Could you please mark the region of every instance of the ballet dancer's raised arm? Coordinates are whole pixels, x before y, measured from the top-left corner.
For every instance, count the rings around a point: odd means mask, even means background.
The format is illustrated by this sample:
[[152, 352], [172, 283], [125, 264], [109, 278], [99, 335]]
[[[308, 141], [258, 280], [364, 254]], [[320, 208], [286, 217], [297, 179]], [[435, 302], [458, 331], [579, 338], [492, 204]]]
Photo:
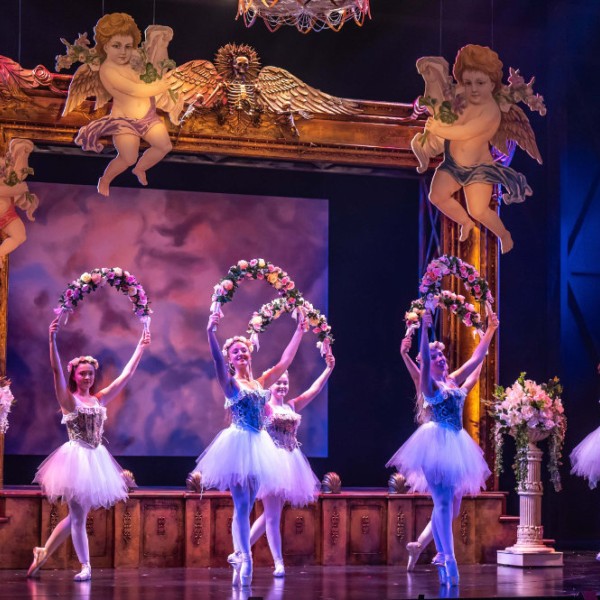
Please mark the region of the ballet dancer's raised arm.
[[291, 339], [277, 364], [266, 371], [257, 379], [265, 389], [268, 388], [279, 379], [284, 372], [288, 369], [294, 359], [303, 336], [305, 332], [305, 324], [303, 319], [299, 317], [297, 326]]
[[105, 406], [114, 399], [122, 390], [132, 377], [137, 368], [146, 347], [150, 345], [151, 341], [150, 331], [144, 330], [140, 339], [130, 359], [119, 376], [111, 383], [96, 394], [97, 399]]
[[324, 370], [308, 389], [295, 398], [290, 400], [288, 403], [297, 413], [304, 408], [320, 393], [331, 374], [335, 366], [335, 359], [332, 353], [329, 353], [325, 355], [326, 367]]

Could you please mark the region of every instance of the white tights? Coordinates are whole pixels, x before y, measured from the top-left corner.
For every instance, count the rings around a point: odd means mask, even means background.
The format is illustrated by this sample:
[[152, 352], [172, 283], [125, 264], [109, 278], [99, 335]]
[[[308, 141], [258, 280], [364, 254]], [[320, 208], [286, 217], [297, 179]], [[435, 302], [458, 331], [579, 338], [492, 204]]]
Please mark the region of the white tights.
[[434, 505], [431, 519], [432, 531], [436, 546], [438, 552], [443, 553], [446, 560], [455, 558], [452, 524], [453, 520], [459, 513], [462, 496], [456, 493], [454, 487], [439, 485], [429, 485]]
[[282, 543], [280, 525], [283, 506], [284, 502], [280, 497], [274, 496], [267, 496], [262, 499], [264, 511], [252, 524], [250, 535], [250, 544], [254, 545], [261, 535], [266, 532], [268, 543], [274, 562], [283, 561], [282, 552]]
[[230, 489], [234, 505], [234, 509], [232, 525], [232, 534], [234, 549], [247, 555], [251, 554], [250, 531], [250, 513], [255, 501], [257, 490], [257, 486], [252, 483], [243, 486], [239, 485], [232, 486]]
[[86, 528], [86, 520], [89, 509], [82, 506], [74, 501], [68, 501], [69, 513], [67, 517], [60, 521], [51, 534], [45, 545], [46, 553], [48, 557], [55, 552], [66, 539], [71, 535], [76, 554], [81, 564], [89, 563], [89, 545]]
[[[434, 540], [434, 533], [432, 525], [433, 513], [432, 514], [432, 518], [427, 524], [419, 536], [417, 540], [423, 549], [432, 541]], [[452, 518], [454, 519], [458, 517], [460, 511], [460, 507], [462, 499], [462, 494], [455, 494], [453, 501], [453, 507]], [[437, 541], [436, 542], [436, 546], [439, 550], [439, 552], [443, 552]]]

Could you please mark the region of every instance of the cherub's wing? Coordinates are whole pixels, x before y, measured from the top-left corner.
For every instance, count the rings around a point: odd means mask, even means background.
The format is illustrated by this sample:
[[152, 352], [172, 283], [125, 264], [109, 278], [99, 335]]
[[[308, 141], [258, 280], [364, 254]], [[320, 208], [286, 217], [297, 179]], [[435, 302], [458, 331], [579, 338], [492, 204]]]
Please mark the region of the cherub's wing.
[[357, 103], [330, 95], [311, 87], [284, 69], [271, 66], [267, 66], [260, 71], [257, 81], [259, 93], [257, 102], [261, 108], [277, 113], [293, 111], [304, 111], [315, 114], [356, 114], [361, 112]]
[[453, 100], [455, 93], [455, 85], [450, 74], [449, 63], [442, 57], [435, 56], [431, 57], [422, 57], [417, 60], [416, 67], [419, 74], [423, 77], [425, 84], [424, 96], [434, 99], [438, 102], [438, 104], [446, 100]]
[[515, 104], [511, 104], [507, 112], [502, 111], [500, 127], [491, 142], [492, 145], [504, 154], [508, 154], [509, 150], [507, 145], [509, 140], [513, 140], [534, 159], [540, 164], [542, 164], [542, 159], [535, 138], [535, 134], [525, 113], [520, 107]]
[[213, 64], [206, 60], [192, 60], [181, 65], [167, 74], [167, 79], [170, 83], [170, 90], [162, 94], [156, 98], [156, 106], [169, 114], [171, 120], [174, 124], [178, 124], [178, 117], [184, 106], [196, 102], [202, 107], [209, 108], [223, 98], [220, 92], [222, 79]]
[[95, 101], [94, 110], [97, 110], [105, 105], [111, 99], [111, 95], [107, 92], [101, 82], [98, 70], [94, 70], [87, 64], [82, 64], [76, 71], [70, 84], [66, 101], [62, 116], [66, 116], [81, 104], [85, 100], [90, 97], [95, 97]]

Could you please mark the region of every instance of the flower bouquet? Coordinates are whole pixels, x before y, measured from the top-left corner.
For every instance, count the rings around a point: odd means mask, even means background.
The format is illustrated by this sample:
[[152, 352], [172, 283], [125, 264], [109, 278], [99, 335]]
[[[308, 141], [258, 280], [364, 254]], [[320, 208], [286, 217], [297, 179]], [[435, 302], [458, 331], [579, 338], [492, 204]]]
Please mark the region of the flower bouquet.
[[496, 449], [495, 470], [497, 474], [502, 473], [502, 449], [504, 441], [503, 434], [509, 434], [515, 439], [516, 453], [513, 469], [517, 482], [517, 490], [526, 482], [528, 472], [527, 453], [529, 443], [549, 437], [549, 459], [548, 468], [555, 491], [561, 491], [561, 482], [559, 470], [567, 422], [561, 398], [562, 387], [557, 376], [545, 383], [539, 384], [530, 379], [525, 379], [526, 372], [523, 372], [511, 387], [496, 386], [494, 394], [495, 402], [489, 403], [488, 412], [494, 420], [493, 435]]

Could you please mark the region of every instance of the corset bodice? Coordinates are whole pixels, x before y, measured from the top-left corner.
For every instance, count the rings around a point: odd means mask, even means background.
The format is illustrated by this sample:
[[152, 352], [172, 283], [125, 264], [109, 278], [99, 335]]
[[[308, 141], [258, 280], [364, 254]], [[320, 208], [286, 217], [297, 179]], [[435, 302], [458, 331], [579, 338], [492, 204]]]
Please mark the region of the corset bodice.
[[277, 447], [292, 451], [299, 446], [297, 439], [297, 433], [301, 420], [301, 416], [292, 410], [280, 409], [275, 408], [267, 423], [267, 430]]
[[265, 424], [265, 405], [270, 396], [270, 392], [261, 388], [255, 389], [240, 388], [232, 398], [227, 398], [225, 404], [225, 408], [230, 408], [232, 416], [232, 423], [241, 428], [258, 431], [264, 428]]
[[63, 416], [62, 423], [66, 425], [68, 434], [69, 440], [83, 443], [93, 448], [98, 447], [102, 442], [104, 423], [106, 419], [106, 408], [102, 406], [89, 407], [80, 405], [75, 407], [74, 411]]
[[461, 388], [448, 387], [442, 384], [437, 384], [440, 386], [433, 397], [424, 396], [427, 403], [431, 408], [431, 421], [438, 423], [439, 425], [448, 427], [460, 432], [462, 428], [462, 419], [464, 402], [467, 392]]

